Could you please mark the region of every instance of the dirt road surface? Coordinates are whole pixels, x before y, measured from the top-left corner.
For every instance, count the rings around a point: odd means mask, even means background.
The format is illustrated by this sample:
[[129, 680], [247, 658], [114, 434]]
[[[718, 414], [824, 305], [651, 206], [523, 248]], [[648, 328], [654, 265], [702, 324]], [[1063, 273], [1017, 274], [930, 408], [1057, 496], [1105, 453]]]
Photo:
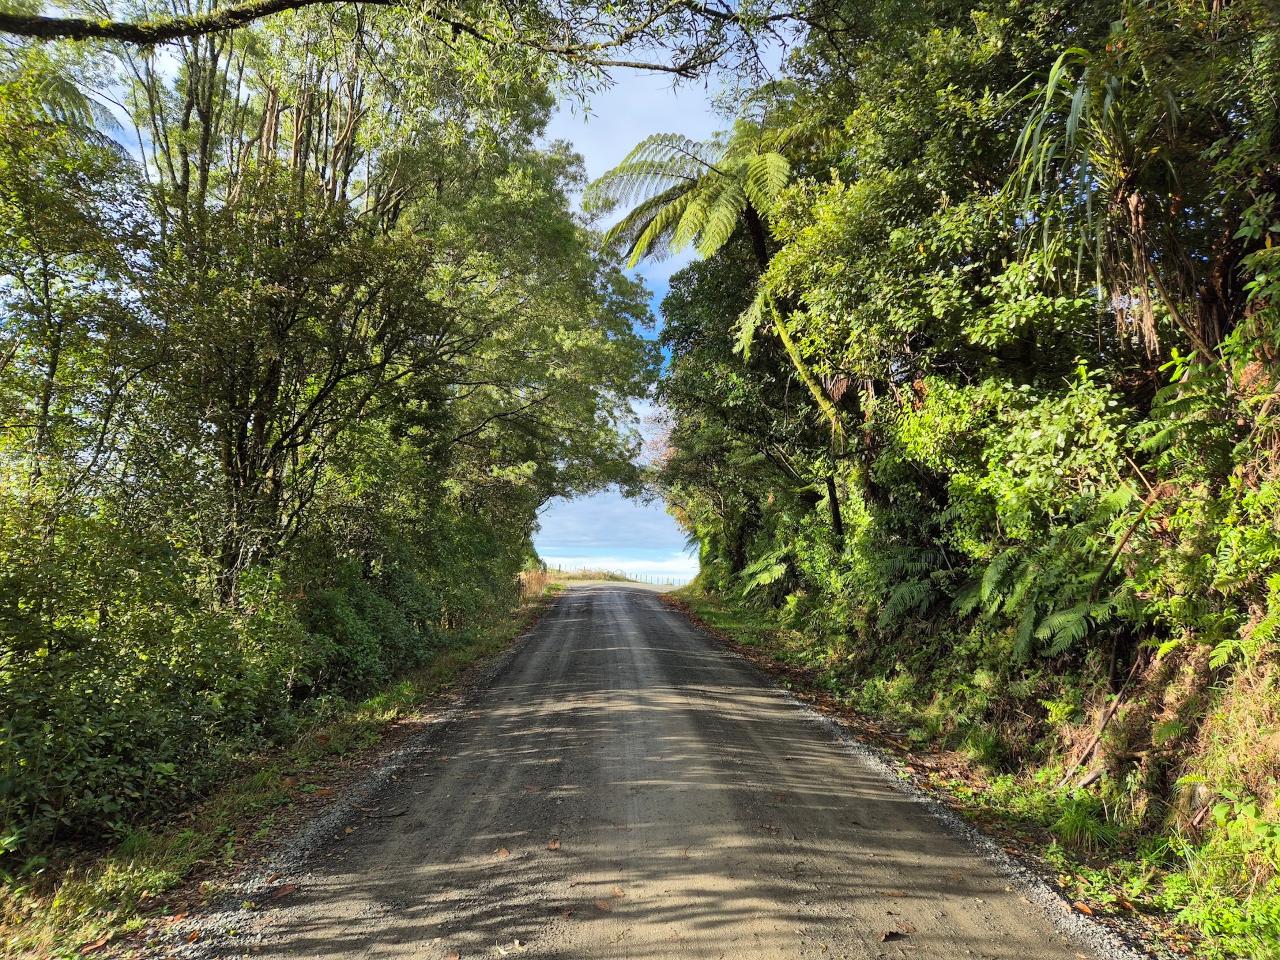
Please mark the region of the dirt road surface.
[[909, 958], [913, 960], [1070, 960], [1091, 955], [1069, 942], [997, 869], [848, 748], [829, 729], [646, 590], [616, 584], [572, 588], [558, 599], [516, 656], [457, 718], [422, 745], [364, 809], [317, 846], [296, 888], [257, 915], [260, 928], [224, 942], [219, 954], [288, 958], [459, 958], [511, 956], [580, 958]]

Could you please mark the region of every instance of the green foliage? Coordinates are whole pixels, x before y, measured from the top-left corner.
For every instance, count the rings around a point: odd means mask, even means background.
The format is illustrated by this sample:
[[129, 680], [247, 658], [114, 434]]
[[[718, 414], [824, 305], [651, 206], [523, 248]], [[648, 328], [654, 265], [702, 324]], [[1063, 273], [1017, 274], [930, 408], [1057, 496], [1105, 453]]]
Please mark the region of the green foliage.
[[[504, 616], [519, 602], [518, 575], [530, 558], [538, 508], [549, 498], [637, 481], [629, 402], [649, 390], [655, 354], [635, 330], [649, 319], [642, 295], [571, 212], [567, 194], [581, 184], [579, 159], [540, 144], [552, 97], [531, 66], [495, 57], [479, 79], [472, 51], [435, 44], [401, 50], [401, 11], [301, 13], [154, 58], [118, 51], [6, 48], [0, 90], [0, 631], [0, 858], [15, 870], [30, 857], [135, 834], [155, 817], [205, 793], [244, 758], [405, 674], [447, 659], [459, 633]], [[103, 90], [136, 128], [140, 160], [111, 142], [78, 92]]]
[[[1210, 935], [1205, 955], [1253, 956], [1272, 936], [1277, 776], [1274, 693], [1280, 574], [1277, 265], [1277, 22], [1274, 4], [1086, 3], [1065, 11], [1042, 4], [884, 2], [858, 7], [858, 40], [816, 29], [788, 64], [787, 77], [746, 100], [756, 140], [788, 158], [791, 179], [769, 205], [763, 262], [745, 232], [675, 278], [664, 311], [670, 360], [660, 389], [674, 422], [658, 479], [677, 517], [701, 547], [704, 589], [746, 596], [780, 623], [779, 656], [815, 669], [815, 682], [861, 708], [893, 718], [913, 741], [960, 748], [1036, 797], [1033, 819], [1070, 857], [1119, 857], [1148, 842], [1163, 850], [1141, 866], [1082, 869], [1081, 893], [1113, 907], [1131, 882], [1149, 898], [1167, 886], [1183, 919]], [[1214, 852], [1221, 869], [1174, 870], [1170, 849]], [[1246, 816], [1207, 816], [1239, 783]], [[843, 537], [833, 538], [825, 513], [842, 516]]]

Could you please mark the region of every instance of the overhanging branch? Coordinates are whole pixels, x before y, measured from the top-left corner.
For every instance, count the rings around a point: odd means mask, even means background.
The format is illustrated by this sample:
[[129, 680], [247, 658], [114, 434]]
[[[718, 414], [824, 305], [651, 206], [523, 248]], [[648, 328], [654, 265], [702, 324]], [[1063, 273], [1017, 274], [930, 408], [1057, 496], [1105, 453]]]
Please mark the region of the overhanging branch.
[[[236, 29], [279, 13], [319, 6], [337, 6], [351, 0], [244, 0], [198, 13], [153, 17], [141, 20], [31, 15], [0, 11], [0, 34], [43, 40], [103, 40], [141, 46], [149, 46]], [[667, 0], [613, 31], [577, 42], [557, 42], [550, 39], [517, 38], [515, 44], [572, 62], [601, 68], [620, 67], [659, 71], [688, 77], [715, 61], [716, 51], [705, 48], [688, 50], [675, 64], [631, 59], [616, 55], [637, 42], [663, 35], [663, 24], [671, 17], [686, 14], [723, 26], [731, 22], [747, 30], [752, 27], [729, 8], [720, 9], [698, 0]], [[443, 9], [438, 12], [420, 8], [421, 16], [452, 30], [455, 35], [466, 34], [482, 42], [493, 44], [499, 42], [481, 26], [458, 19], [455, 11]], [[385, 7], [407, 5], [406, 0], [359, 0], [363, 5]], [[762, 18], [766, 24], [795, 17], [789, 12]]]
[[[249, 0], [200, 13], [133, 21], [28, 15], [0, 12], [0, 32], [35, 39], [109, 40], [144, 46], [234, 29], [277, 13], [325, 4], [334, 5], [345, 0]], [[390, 6], [398, 4], [401, 0], [363, 0], [367, 5]]]

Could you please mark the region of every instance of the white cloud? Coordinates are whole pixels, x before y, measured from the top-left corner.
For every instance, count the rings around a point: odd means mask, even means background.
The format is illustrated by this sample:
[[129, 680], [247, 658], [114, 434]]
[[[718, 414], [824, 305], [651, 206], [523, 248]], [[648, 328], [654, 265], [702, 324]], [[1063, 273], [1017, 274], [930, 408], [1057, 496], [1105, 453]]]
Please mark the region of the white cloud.
[[639, 557], [656, 551], [663, 554], [685, 550], [685, 537], [665, 510], [661, 502], [643, 502], [627, 498], [612, 489], [572, 500], [558, 499], [549, 502], [540, 517], [540, 529], [535, 538], [535, 545], [540, 555], [599, 552], [627, 552]]

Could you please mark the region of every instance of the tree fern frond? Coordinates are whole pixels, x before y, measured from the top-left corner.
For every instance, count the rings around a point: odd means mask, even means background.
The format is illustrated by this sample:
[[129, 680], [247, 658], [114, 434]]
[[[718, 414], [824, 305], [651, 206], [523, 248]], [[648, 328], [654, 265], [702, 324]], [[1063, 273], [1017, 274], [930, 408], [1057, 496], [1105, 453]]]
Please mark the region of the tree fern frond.
[[707, 209], [705, 219], [696, 241], [696, 248], [703, 257], [711, 257], [730, 239], [747, 206], [747, 196], [740, 182], [723, 177], [720, 187]]
[[691, 198], [688, 192], [679, 187], [651, 198], [605, 233], [604, 240], [607, 245], [625, 245], [625, 252], [630, 266], [634, 267], [645, 256], [661, 260], [671, 252], [669, 242], [671, 234], [680, 220]]
[[763, 215], [768, 215], [772, 210], [778, 196], [790, 181], [791, 169], [789, 162], [780, 154], [772, 152], [754, 154], [745, 165], [745, 175], [743, 179], [743, 188], [753, 207]]

